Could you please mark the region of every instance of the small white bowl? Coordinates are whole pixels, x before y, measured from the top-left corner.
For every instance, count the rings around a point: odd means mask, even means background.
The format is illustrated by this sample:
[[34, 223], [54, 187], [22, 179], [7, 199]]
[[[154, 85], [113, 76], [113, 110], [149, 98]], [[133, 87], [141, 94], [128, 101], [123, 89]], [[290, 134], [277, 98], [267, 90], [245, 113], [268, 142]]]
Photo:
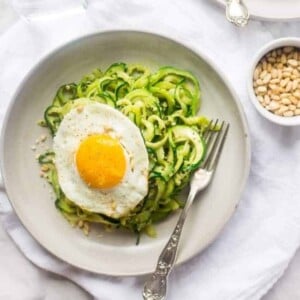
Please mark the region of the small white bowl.
[[257, 110], [262, 116], [275, 123], [286, 126], [293, 126], [300, 125], [300, 116], [286, 117], [276, 115], [270, 112], [261, 105], [256, 97], [253, 85], [253, 77], [255, 69], [260, 60], [268, 53], [273, 50], [283, 47], [288, 46], [292, 46], [300, 48], [300, 38], [292, 38], [282, 38], [271, 41], [262, 48], [259, 51], [256, 55], [252, 64], [248, 79], [247, 86], [248, 84], [248, 90], [250, 98], [253, 104]]

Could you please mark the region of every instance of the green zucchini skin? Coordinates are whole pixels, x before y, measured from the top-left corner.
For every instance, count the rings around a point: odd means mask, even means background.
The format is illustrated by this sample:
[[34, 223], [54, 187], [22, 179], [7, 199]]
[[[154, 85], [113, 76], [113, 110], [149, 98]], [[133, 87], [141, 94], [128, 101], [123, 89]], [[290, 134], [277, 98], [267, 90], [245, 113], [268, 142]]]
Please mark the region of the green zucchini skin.
[[196, 116], [200, 103], [201, 92], [198, 80], [192, 73], [169, 66], [163, 67], [153, 73], [143, 65], [119, 62], [113, 64], [103, 73], [99, 68], [86, 75], [77, 83], [71, 83], [61, 86], [58, 90], [51, 105], [45, 110], [43, 123], [54, 136], [65, 115], [73, 108], [80, 104], [85, 104], [92, 101], [107, 104], [119, 110], [140, 128], [149, 156], [150, 167], [148, 176], [149, 190], [148, 194], [143, 200], [128, 216], [117, 219], [86, 211], [74, 204], [71, 199], [67, 199], [60, 187], [57, 178], [54, 153], [48, 152], [41, 154], [39, 158], [39, 164], [47, 166], [46, 178], [52, 186], [56, 196], [55, 206], [72, 225], [76, 225], [80, 221], [103, 224], [107, 226], [117, 228], [122, 227], [139, 234], [143, 231], [152, 237], [156, 234], [152, 224], [163, 220], [171, 213], [182, 207], [182, 203], [178, 200], [178, 195], [188, 182], [192, 173], [201, 163], [205, 155], [205, 144], [202, 138], [203, 133], [208, 129], [209, 120], [202, 116]]

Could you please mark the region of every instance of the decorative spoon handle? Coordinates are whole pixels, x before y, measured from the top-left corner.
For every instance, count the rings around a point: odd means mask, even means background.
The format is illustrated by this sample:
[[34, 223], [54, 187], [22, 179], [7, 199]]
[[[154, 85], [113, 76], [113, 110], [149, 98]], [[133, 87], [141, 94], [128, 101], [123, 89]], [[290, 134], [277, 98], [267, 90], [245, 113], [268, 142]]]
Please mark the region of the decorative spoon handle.
[[249, 13], [247, 8], [243, 1], [244, 0], [226, 0], [226, 16], [229, 22], [234, 23], [234, 24], [241, 27], [245, 26], [248, 22], [249, 18]]

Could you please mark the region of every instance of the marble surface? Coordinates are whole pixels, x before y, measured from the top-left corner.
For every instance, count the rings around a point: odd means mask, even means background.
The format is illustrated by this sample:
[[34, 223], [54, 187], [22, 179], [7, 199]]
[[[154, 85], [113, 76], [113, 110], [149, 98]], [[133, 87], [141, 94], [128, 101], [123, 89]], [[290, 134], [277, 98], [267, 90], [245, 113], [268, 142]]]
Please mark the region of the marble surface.
[[[0, 262], [1, 266], [0, 271], [0, 299], [20, 299], [24, 300], [29, 299], [44, 299], [48, 300], [53, 299], [58, 300], [69, 299], [77, 300], [93, 299], [87, 293], [77, 286], [64, 279], [41, 270], [40, 270], [28, 261], [24, 257], [11, 240], [0, 225]], [[300, 292], [298, 288], [298, 284], [300, 277], [300, 252], [298, 252], [284, 275], [275, 286], [262, 300], [300, 299]], [[5, 0], [0, 0], [0, 34], [6, 31], [13, 22], [17, 19], [17, 15], [10, 9]], [[37, 280], [39, 284], [34, 284]]]

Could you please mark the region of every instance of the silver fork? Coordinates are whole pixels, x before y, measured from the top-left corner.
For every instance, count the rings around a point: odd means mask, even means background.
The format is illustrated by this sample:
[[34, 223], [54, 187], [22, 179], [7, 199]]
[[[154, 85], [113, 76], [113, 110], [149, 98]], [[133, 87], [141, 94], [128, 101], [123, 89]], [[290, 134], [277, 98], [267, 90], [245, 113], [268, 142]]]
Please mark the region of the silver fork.
[[194, 174], [190, 182], [190, 188], [189, 195], [178, 221], [169, 240], [160, 255], [157, 264], [156, 268], [144, 286], [143, 295], [144, 300], [162, 300], [166, 299], [167, 291], [167, 285], [168, 277], [174, 266], [180, 238], [183, 226], [189, 209], [194, 199], [198, 192], [206, 188], [212, 180], [214, 172], [215, 172], [222, 150], [229, 128], [229, 124], [222, 122], [218, 131], [214, 130], [219, 127], [219, 122], [217, 119], [213, 124], [212, 121], [209, 125], [210, 130], [207, 130], [203, 137], [207, 146], [207, 151], [205, 159], [201, 165]]

